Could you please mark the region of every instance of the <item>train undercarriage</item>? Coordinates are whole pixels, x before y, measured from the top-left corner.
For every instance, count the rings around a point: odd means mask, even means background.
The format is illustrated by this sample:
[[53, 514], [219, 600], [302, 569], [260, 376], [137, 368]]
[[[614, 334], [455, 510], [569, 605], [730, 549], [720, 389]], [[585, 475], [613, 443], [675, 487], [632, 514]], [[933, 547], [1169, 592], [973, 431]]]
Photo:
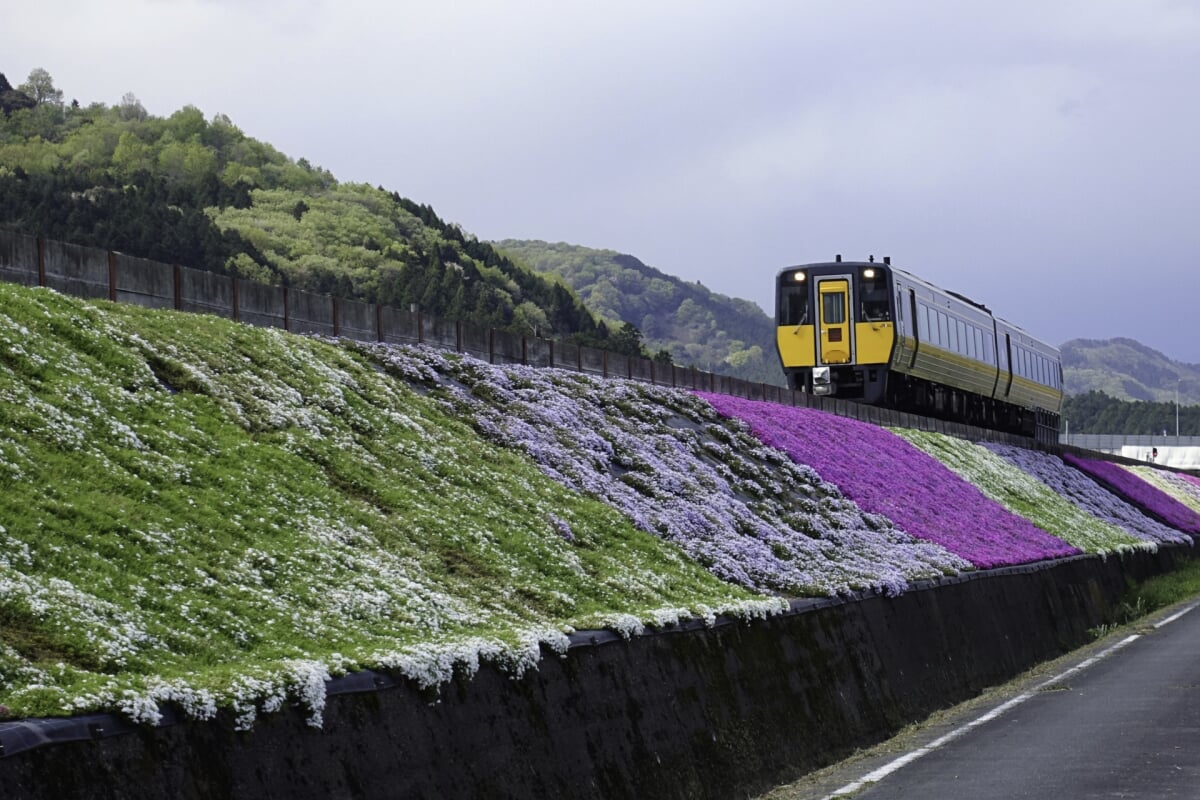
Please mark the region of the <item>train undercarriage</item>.
[[845, 366], [831, 368], [829, 375], [829, 392], [813, 384], [812, 373], [793, 373], [788, 376], [793, 389], [884, 407], [928, 417], [932, 417], [1051, 442], [1057, 442], [1059, 418], [1057, 414], [1042, 410], [1028, 409], [991, 398], [878, 367]]

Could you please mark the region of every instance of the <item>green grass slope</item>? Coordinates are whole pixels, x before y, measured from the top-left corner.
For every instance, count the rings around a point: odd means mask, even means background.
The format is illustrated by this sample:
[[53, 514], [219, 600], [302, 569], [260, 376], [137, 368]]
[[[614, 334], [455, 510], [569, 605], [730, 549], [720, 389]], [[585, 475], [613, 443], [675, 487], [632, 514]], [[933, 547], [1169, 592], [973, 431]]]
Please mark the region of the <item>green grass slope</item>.
[[0, 703], [8, 716], [56, 715], [110, 708], [152, 722], [161, 703], [174, 702], [201, 719], [231, 708], [243, 728], [290, 698], [306, 701], [319, 725], [327, 675], [360, 667], [391, 668], [430, 686], [489, 657], [518, 671], [536, 662], [539, 641], [563, 648], [572, 628], [617, 627], [723, 613], [754, 613], [779, 604], [717, 580], [669, 544], [636, 529], [617, 510], [551, 482], [526, 458], [485, 442], [442, 401], [349, 348], [209, 317], [76, 301], [46, 291], [0, 284]]

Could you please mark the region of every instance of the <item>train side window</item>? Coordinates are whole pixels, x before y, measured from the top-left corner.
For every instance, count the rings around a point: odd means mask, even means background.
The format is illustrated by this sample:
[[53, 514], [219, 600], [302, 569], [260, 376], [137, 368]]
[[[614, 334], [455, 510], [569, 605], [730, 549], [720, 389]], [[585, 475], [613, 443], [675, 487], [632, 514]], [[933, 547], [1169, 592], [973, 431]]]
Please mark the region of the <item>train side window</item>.
[[949, 338], [947, 328], [947, 318], [945, 314], [937, 310], [938, 326], [938, 343], [944, 347], [948, 347], [949, 343]]
[[994, 339], [992, 333], [985, 333], [985, 349], [986, 359], [989, 364], [996, 365]]
[[788, 287], [783, 290], [780, 306], [780, 325], [802, 325], [808, 323], [808, 291], [806, 286], [802, 287]]

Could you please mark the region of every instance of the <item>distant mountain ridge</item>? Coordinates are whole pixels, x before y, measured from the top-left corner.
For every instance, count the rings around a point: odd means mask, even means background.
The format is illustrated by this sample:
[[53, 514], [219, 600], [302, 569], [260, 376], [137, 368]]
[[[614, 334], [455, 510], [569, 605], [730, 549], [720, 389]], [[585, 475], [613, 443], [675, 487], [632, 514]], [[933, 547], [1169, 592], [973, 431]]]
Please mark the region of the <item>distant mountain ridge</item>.
[[[714, 293], [698, 282], [689, 282], [670, 276], [630, 255], [564, 243], [513, 239], [490, 242], [497, 250], [536, 273], [562, 280], [582, 301], [586, 308], [612, 326], [627, 322], [639, 328], [646, 348], [652, 353], [666, 350], [676, 363], [749, 380], [781, 385], [785, 384], [775, 347], [774, 320], [753, 302]], [[774, 280], [769, 273], [762, 280]]]
[[1182, 406], [1200, 403], [1200, 365], [1175, 361], [1160, 352], [1129, 338], [1115, 338], [1104, 340], [1078, 339], [1067, 341], [1061, 347], [1065, 389], [1068, 395], [1080, 395], [1092, 391], [1098, 391], [1118, 400], [1173, 403], [1177, 399]]

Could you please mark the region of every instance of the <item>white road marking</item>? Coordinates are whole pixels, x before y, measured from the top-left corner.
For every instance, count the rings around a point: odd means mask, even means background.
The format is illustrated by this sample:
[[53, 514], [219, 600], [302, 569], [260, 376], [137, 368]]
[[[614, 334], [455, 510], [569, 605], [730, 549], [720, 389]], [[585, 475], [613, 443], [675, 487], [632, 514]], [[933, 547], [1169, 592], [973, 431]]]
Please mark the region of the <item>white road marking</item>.
[[[1038, 685], [1031, 691], [1020, 694], [979, 717], [942, 736], [926, 745], [902, 756], [865, 775], [861, 778], [838, 789], [823, 800], [832, 800], [848, 796], [880, 780], [963, 735], [973, 729], [1000, 716], [1007, 711], [1035, 696], [1042, 689], [1061, 682], [1066, 678], [1087, 668], [1141, 638], [1141, 634], [1133, 634], [1089, 658]], [[1180, 618], [1197, 607], [1200, 603], [1194, 603], [1153, 625], [1156, 630]]]

